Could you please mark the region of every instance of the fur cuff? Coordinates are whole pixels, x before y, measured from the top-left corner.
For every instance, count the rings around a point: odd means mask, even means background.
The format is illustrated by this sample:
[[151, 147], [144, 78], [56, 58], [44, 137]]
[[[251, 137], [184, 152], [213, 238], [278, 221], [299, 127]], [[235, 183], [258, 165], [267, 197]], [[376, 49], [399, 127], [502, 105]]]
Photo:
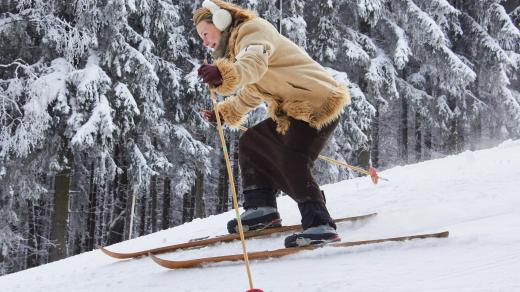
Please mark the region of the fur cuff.
[[237, 127], [241, 125], [242, 125], [245, 120], [245, 116], [235, 109], [235, 108], [231, 99], [229, 98], [219, 103], [217, 107], [220, 114], [223, 119], [224, 119], [225, 123], [233, 127]]
[[225, 96], [228, 96], [235, 92], [239, 83], [239, 75], [233, 63], [223, 58], [215, 60], [214, 64], [219, 70], [222, 76], [223, 81], [221, 85], [215, 88], [218, 94]]

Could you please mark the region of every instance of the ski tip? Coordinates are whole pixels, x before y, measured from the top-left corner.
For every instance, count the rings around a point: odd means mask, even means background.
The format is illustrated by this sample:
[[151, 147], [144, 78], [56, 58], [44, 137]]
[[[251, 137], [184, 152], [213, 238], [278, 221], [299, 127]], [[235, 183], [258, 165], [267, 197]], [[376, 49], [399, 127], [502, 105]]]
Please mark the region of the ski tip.
[[109, 256], [114, 257], [113, 253], [114, 255], [114, 253], [106, 249], [105, 247], [101, 246], [99, 249], [105, 254]]
[[445, 238], [449, 237], [449, 231], [445, 231], [441, 232], [434, 233], [428, 234], [426, 234], [414, 236], [413, 235], [411, 239], [432, 238]]
[[183, 267], [177, 267], [176, 263], [175, 261], [165, 260], [160, 258], [153, 254], [154, 253], [149, 252], [148, 255], [155, 263], [165, 268], [172, 269], [181, 268]]
[[109, 250], [104, 247], [100, 247], [99, 249], [105, 254], [111, 257], [118, 259], [125, 259], [132, 258], [131, 254], [130, 256], [126, 254], [114, 252]]
[[156, 263], [162, 266], [161, 259], [156, 256], [153, 254], [149, 252], [148, 254], [148, 258], [149, 257]]
[[154, 253], [149, 252], [148, 255], [153, 261], [154, 259], [154, 262], [159, 263], [160, 260], [162, 260], [153, 254]]
[[368, 219], [376, 216], [379, 214], [376, 212], [372, 213], [369, 213], [367, 214], [350, 217], [340, 218], [335, 219], [334, 222], [338, 223], [341, 222], [350, 221], [354, 222], [359, 220]]
[[449, 231], [443, 231], [445, 232], [440, 232], [439, 234], [439, 238], [440, 237], [446, 238], [449, 237]]
[[153, 253], [149, 252], [148, 255], [154, 262], [161, 266], [168, 268], [167, 264], [166, 266], [164, 262], [164, 260], [154, 255]]

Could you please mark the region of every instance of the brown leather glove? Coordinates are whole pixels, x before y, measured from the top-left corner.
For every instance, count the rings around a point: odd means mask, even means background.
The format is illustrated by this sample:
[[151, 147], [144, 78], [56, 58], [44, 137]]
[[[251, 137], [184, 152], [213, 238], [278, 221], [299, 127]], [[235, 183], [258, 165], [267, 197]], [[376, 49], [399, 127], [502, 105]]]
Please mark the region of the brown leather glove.
[[[205, 109], [201, 111], [201, 114], [206, 121], [211, 123], [213, 124], [217, 124], [216, 115], [214, 110], [209, 110]], [[220, 119], [222, 123], [224, 123], [224, 119], [223, 119], [222, 115], [220, 115]]]
[[203, 82], [208, 84], [212, 87], [217, 87], [221, 85], [223, 81], [222, 76], [217, 66], [212, 65], [208, 64], [203, 64], [198, 70], [198, 75], [202, 78]]

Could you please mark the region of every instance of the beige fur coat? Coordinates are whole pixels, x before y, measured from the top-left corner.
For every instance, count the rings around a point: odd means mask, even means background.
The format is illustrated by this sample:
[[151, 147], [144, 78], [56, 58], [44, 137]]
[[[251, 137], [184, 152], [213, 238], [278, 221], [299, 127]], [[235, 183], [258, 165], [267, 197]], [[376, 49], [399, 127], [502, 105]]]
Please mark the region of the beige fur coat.
[[284, 134], [289, 128], [289, 117], [308, 122], [312, 127], [319, 129], [338, 118], [344, 107], [350, 103], [350, 97], [345, 86], [336, 82], [325, 70], [322, 66], [310, 58], [306, 52], [291, 41], [278, 33], [274, 26], [260, 17], [255, 17], [240, 24], [232, 30], [228, 43], [227, 54], [226, 58], [217, 59], [214, 64], [218, 67], [223, 77], [223, 84], [215, 89], [218, 93], [225, 96], [232, 95], [218, 104], [218, 109], [227, 124], [234, 126], [240, 125], [248, 112], [263, 102], [267, 103], [270, 116], [277, 124], [277, 132]]

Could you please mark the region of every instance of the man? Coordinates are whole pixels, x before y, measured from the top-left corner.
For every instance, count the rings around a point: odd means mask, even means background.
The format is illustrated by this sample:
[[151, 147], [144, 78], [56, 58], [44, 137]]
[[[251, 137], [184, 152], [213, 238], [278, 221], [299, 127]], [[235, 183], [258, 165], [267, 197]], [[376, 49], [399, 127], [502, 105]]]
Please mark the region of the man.
[[[311, 59], [305, 51], [283, 36], [267, 21], [259, 17], [253, 12], [223, 1], [216, 0], [212, 1], [207, 0], [194, 13], [193, 21], [204, 46], [211, 49], [216, 60], [213, 64], [205, 64], [199, 68], [199, 74], [206, 83], [220, 94], [229, 97], [217, 106], [224, 123], [234, 127], [240, 125], [248, 112], [264, 102], [268, 105], [269, 118], [251, 128], [241, 136], [239, 143], [239, 157], [244, 193], [244, 213], [240, 216], [245, 230], [250, 230], [280, 226], [281, 221], [276, 202], [276, 195], [281, 189], [297, 202], [302, 216], [303, 232], [286, 237], [285, 243], [286, 247], [309, 245], [340, 240], [334, 223], [325, 205], [325, 198], [311, 173], [313, 164], [337, 125], [343, 108], [351, 102], [346, 87], [338, 84], [318, 63]], [[236, 233], [237, 220], [231, 220], [228, 224], [229, 232]], [[208, 110], [203, 112], [206, 119], [215, 121], [215, 113]]]

